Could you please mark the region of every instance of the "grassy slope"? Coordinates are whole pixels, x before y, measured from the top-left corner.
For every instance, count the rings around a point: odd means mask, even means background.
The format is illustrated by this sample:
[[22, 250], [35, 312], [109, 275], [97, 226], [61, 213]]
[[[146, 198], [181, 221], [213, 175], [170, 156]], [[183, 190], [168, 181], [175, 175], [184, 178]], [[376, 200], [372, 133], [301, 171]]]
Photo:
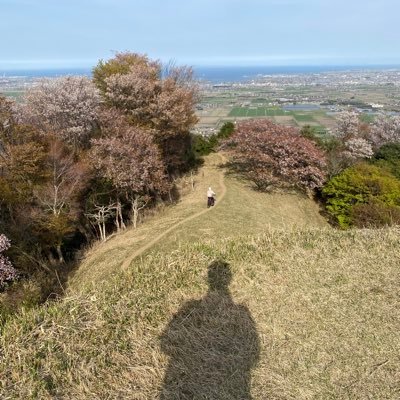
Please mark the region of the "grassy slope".
[[[237, 376], [242, 375], [251, 353], [246, 343], [252, 327], [244, 311], [251, 315], [256, 327], [259, 345], [258, 363], [252, 371], [252, 394], [255, 399], [394, 399], [399, 396], [399, 301], [398, 292], [400, 248], [400, 231], [396, 229], [341, 232], [325, 228], [316, 210], [307, 200], [289, 196], [266, 196], [246, 190], [242, 183], [226, 179], [227, 194], [216, 208], [174, 231], [124, 269], [120, 268], [125, 257], [148, 238], [156, 236], [158, 231], [183, 218], [182, 211], [188, 216], [198, 212], [205, 199], [196, 200], [209, 182], [218, 190], [218, 172], [210, 167], [203, 178], [199, 175], [199, 192], [191, 194], [178, 206], [165, 212], [159, 219], [151, 220], [136, 232], [129, 231], [96, 248], [88, 256], [72, 282], [67, 297], [61, 301], [26, 313], [8, 323], [0, 339], [0, 398], [25, 398], [100, 399], [113, 398], [156, 399], [162, 387], [172, 391], [166, 399], [178, 398], [171, 385], [163, 382], [165, 371], [171, 376], [189, 370], [193, 375], [186, 378], [188, 387], [198, 394], [193, 398], [232, 399]], [[207, 267], [216, 260], [224, 260], [232, 269], [231, 297], [207, 294]], [[227, 352], [243, 362], [234, 364], [242, 373], [230, 380], [224, 374], [233, 367], [224, 356]], [[187, 314], [175, 328], [170, 318], [184, 309]], [[208, 360], [214, 373], [208, 375], [203, 363]], [[232, 327], [243, 335], [231, 339]], [[178, 351], [168, 342], [178, 337]], [[192, 299], [203, 299], [196, 304]], [[218, 395], [212, 392], [217, 387]]]
[[[251, 189], [248, 184], [239, 181], [231, 177], [225, 177], [222, 182], [223, 172], [219, 167], [224, 160], [220, 154], [213, 154], [207, 157], [205, 165], [195, 178], [195, 188], [192, 192], [188, 185], [185, 189], [186, 194], [176, 206], [168, 208], [148, 220], [136, 230], [130, 229], [123, 233], [112, 238], [106, 244], [97, 244], [94, 249], [90, 252], [71, 281], [71, 287], [77, 288], [91, 283], [95, 284], [122, 267], [131, 256], [150, 241], [175, 225], [204, 211], [206, 202], [206, 193], [208, 186], [212, 186], [213, 190], [217, 193], [217, 202], [218, 206], [172, 230], [151, 249], [162, 248], [165, 252], [174, 251], [182, 242], [213, 238], [217, 239], [244, 234], [257, 234], [269, 227], [291, 229], [295, 227], [323, 227], [328, 225], [319, 214], [318, 206], [308, 198], [304, 198], [294, 194], [262, 194]], [[222, 200], [218, 199], [223, 190], [226, 185], [226, 193]]]

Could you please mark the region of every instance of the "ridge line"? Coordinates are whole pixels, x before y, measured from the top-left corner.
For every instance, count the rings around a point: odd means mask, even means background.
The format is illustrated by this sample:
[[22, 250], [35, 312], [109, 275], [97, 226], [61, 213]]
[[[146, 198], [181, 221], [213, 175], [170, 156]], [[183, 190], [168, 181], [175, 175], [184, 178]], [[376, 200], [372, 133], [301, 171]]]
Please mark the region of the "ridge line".
[[[136, 250], [135, 252], [122, 263], [122, 271], [129, 267], [132, 261], [154, 245], [161, 239], [166, 235], [181, 225], [206, 213], [210, 211], [210, 209], [205, 209], [192, 215], [174, 224], [145, 245]], [[220, 171], [219, 178], [219, 184], [221, 188], [221, 194], [216, 201], [216, 206], [223, 199], [225, 195], [227, 190], [226, 186], [224, 182], [224, 173]], [[219, 154], [222, 163], [225, 159], [224, 155]]]

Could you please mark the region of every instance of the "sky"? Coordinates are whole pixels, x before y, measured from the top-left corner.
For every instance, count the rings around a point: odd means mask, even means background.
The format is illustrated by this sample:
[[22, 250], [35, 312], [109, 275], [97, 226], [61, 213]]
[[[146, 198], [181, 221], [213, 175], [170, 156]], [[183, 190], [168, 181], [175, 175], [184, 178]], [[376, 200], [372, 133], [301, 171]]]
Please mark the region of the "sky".
[[331, 65], [400, 65], [400, 0], [0, 0], [0, 69], [91, 67], [100, 59], [110, 59], [117, 51], [130, 51], [145, 54], [152, 58], [197, 66], [230, 65], [234, 66]]

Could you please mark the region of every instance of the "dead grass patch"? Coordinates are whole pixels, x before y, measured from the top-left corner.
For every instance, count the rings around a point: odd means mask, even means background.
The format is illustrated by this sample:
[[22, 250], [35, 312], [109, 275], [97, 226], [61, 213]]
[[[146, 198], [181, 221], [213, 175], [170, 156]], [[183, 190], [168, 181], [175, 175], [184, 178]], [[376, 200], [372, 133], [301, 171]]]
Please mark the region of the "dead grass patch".
[[[5, 399], [28, 398], [50, 399], [127, 398], [137, 399], [182, 398], [182, 388], [195, 399], [213, 398], [218, 399], [247, 398], [248, 393], [255, 399], [394, 399], [398, 397], [400, 335], [397, 330], [400, 323], [398, 291], [400, 250], [399, 229], [365, 230], [344, 232], [322, 229], [305, 228], [286, 230], [268, 229], [259, 236], [239, 236], [229, 239], [204, 240], [191, 243], [183, 242], [171, 252], [151, 252], [132, 263], [130, 269], [116, 274], [87, 291], [73, 292], [59, 302], [31, 310], [8, 322], [1, 334], [0, 397]], [[217, 260], [222, 260], [229, 265], [233, 276], [229, 295], [210, 293], [207, 281], [207, 267]], [[243, 362], [236, 370], [248, 373], [249, 391], [239, 392], [235, 380], [226, 379], [227, 370], [233, 372], [229, 359], [241, 356]], [[207, 354], [214, 362], [211, 375], [204, 369]], [[178, 369], [186, 376], [171, 386]], [[223, 382], [220, 392], [215, 392], [217, 382]], [[193, 351], [208, 343], [204, 351]], [[232, 327], [241, 334], [232, 336]]]

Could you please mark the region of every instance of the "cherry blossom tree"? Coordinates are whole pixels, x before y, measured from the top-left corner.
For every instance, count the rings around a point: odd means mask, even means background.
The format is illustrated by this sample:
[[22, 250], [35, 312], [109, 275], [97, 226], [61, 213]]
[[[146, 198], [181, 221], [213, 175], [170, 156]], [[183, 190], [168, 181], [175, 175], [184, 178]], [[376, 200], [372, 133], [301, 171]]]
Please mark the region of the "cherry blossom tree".
[[118, 53], [115, 58], [105, 62], [101, 61], [94, 70], [94, 80], [104, 99], [105, 103], [122, 111], [131, 125], [149, 128], [155, 142], [159, 147], [168, 170], [180, 169], [186, 162], [186, 156], [191, 144], [189, 131], [197, 121], [194, 108], [198, 95], [198, 89], [193, 79], [191, 68], [170, 66], [164, 72], [160, 62], [150, 60], [145, 56], [132, 53]]
[[145, 129], [127, 125], [122, 117], [111, 120], [109, 114], [103, 121], [102, 130], [104, 137], [92, 140], [91, 158], [97, 170], [106, 178], [110, 180], [120, 193], [124, 194], [131, 204], [133, 226], [137, 226], [139, 211], [146, 206], [151, 197], [155, 192], [162, 193], [167, 191], [169, 187], [166, 178], [165, 167], [161, 159], [159, 150], [153, 142], [151, 134]]
[[142, 64], [147, 64], [150, 62], [149, 58], [145, 55], [136, 53], [128, 52], [117, 52], [114, 57], [106, 61], [100, 60], [92, 72], [93, 77], [93, 81], [102, 94], [104, 95], [107, 89], [107, 85], [105, 79], [113, 75], [118, 74], [127, 74], [133, 65]]
[[97, 110], [100, 102], [100, 97], [96, 88], [90, 79], [86, 77], [71, 76], [54, 79], [44, 79], [36, 86], [27, 91], [24, 97], [23, 120], [39, 128], [45, 133], [56, 134], [59, 138], [72, 146], [75, 150], [87, 146], [91, 135], [95, 129], [96, 125]]
[[357, 113], [353, 111], [344, 111], [338, 114], [337, 125], [334, 135], [333, 146], [327, 150], [328, 173], [331, 178], [347, 168], [362, 159], [372, 158], [373, 154], [373, 144], [370, 135], [370, 129], [368, 125], [361, 122]]
[[372, 125], [371, 132], [371, 139], [377, 148], [387, 143], [393, 143], [400, 142], [400, 116], [391, 116], [383, 114], [380, 114], [375, 120]]
[[321, 186], [325, 180], [325, 169], [326, 165], [324, 153], [311, 141], [299, 135], [296, 129], [275, 124], [268, 120], [251, 120], [239, 124], [234, 134], [224, 143], [224, 148], [230, 149], [232, 157], [232, 165], [235, 170], [242, 173], [256, 184], [259, 189], [266, 190], [279, 186], [300, 188], [306, 190], [314, 189]]
[[344, 148], [343, 153], [344, 157], [350, 160], [355, 160], [365, 158], [371, 158], [374, 153], [370, 142], [363, 138], [359, 137], [350, 137], [344, 144], [345, 150]]
[[18, 277], [18, 273], [12, 265], [10, 261], [6, 256], [2, 254], [4, 251], [8, 250], [11, 245], [10, 241], [4, 234], [0, 234], [0, 289], [4, 287], [5, 284], [14, 280]]
[[357, 113], [353, 111], [344, 111], [339, 113], [337, 119], [337, 125], [335, 133], [337, 137], [341, 138], [343, 140], [354, 137], [359, 135], [360, 120]]
[[197, 123], [198, 119], [194, 113], [194, 108], [197, 97], [197, 87], [193, 82], [191, 69], [180, 68], [176, 68], [170, 71], [168, 76], [161, 81], [161, 90], [157, 97], [155, 107], [153, 118], [154, 126], [161, 133], [166, 131], [173, 135], [188, 131]]
[[124, 112], [134, 124], [152, 126], [153, 122], [152, 119], [156, 111], [156, 101], [157, 97], [161, 91], [161, 83], [159, 78], [160, 66], [158, 63], [142, 62], [131, 66], [128, 72], [123, 74], [118, 73], [105, 78], [105, 89], [104, 97], [107, 103], [116, 108]]

